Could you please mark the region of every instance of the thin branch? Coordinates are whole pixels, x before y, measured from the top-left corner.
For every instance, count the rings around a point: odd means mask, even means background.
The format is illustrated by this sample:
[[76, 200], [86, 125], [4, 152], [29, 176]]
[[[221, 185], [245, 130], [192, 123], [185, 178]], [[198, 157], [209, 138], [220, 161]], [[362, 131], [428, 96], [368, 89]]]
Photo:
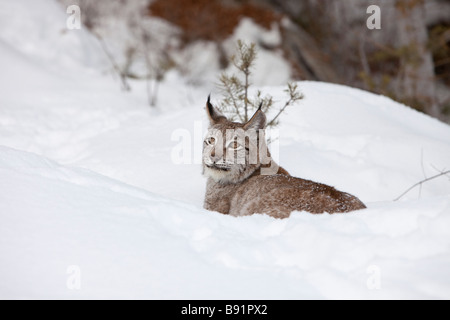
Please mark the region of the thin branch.
[[281, 114], [291, 103], [293, 100], [293, 98], [290, 98], [285, 104], [279, 111], [277, 115], [267, 124], [267, 126], [271, 126]]
[[225, 74], [222, 74], [221, 78], [219, 79], [222, 83], [222, 87], [226, 93], [227, 93], [231, 100], [235, 109], [236, 113], [238, 116], [240, 121], [243, 122], [243, 118], [241, 114], [240, 115], [239, 106], [237, 100], [233, 93], [232, 84], [231, 85], [232, 82], [230, 78], [229, 80]]
[[146, 69], [147, 69], [146, 82], [147, 99], [149, 106], [154, 107], [153, 103], [153, 99], [151, 97], [153, 96], [151, 84], [151, 71], [150, 52], [149, 47], [148, 45], [150, 41], [150, 37], [146, 32], [142, 25], [142, 21], [140, 21], [140, 26], [142, 38], [144, 53]]
[[279, 111], [275, 117], [267, 124], [267, 128], [268, 127], [274, 124], [277, 119], [284, 111], [288, 106], [295, 102], [304, 98], [303, 94], [299, 93], [297, 90], [297, 85], [295, 84], [288, 84], [288, 88], [286, 91], [290, 94], [290, 98]]
[[364, 43], [365, 45], [364, 39], [365, 41], [364, 37], [361, 37], [359, 43], [359, 48], [358, 46], [359, 52], [359, 56], [361, 64], [361, 66], [365, 73], [366, 74], [369, 76], [371, 76], [371, 71], [370, 66], [367, 59], [367, 56], [364, 49]]
[[441, 176], [446, 176], [444, 175], [450, 174], [450, 170], [447, 170], [436, 175], [423, 180], [415, 184], [409, 188], [398, 197], [392, 201], [397, 201], [406, 194], [414, 188], [421, 185], [426, 182], [432, 180]]
[[114, 57], [108, 48], [104, 40], [100, 35], [95, 32], [93, 32], [94, 36], [96, 37], [100, 44], [103, 50], [110, 61], [113, 67], [114, 71], [116, 71], [121, 81], [123, 90], [128, 91], [131, 89], [126, 79], [126, 74], [124, 74], [114, 58]]
[[[423, 175], [426, 180], [427, 178], [427, 176], [425, 172], [424, 164], [423, 157], [424, 159], [423, 152], [423, 148], [421, 148], [421, 166]], [[419, 198], [421, 197], [422, 187], [422, 185], [420, 185], [419, 192]]]
[[244, 72], [245, 76], [245, 93], [244, 102], [245, 118], [245, 122], [249, 121], [248, 120], [248, 97], [249, 77], [249, 72], [247, 68]]
[[[421, 148], [421, 167], [424, 178], [425, 178], [426, 180], [427, 176], [425, 172], [424, 163], [423, 159], [424, 160], [423, 148]], [[438, 171], [440, 172], [439, 169]]]
[[438, 169], [435, 165], [431, 164], [430, 164], [433, 169], [440, 173], [444, 172], [445, 170], [446, 172], [446, 168], [445, 168], [441, 170]]

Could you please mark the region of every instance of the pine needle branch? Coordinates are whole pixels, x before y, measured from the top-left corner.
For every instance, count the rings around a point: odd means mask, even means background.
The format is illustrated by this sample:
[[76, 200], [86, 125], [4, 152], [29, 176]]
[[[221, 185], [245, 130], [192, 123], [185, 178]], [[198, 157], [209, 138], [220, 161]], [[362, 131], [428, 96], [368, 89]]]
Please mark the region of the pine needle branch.
[[233, 76], [229, 77], [224, 73], [220, 76], [219, 81], [221, 82], [220, 86], [221, 90], [225, 93], [228, 101], [225, 101], [221, 104], [226, 105], [230, 105], [230, 103], [226, 103], [231, 99], [231, 104], [236, 114], [242, 123], [244, 119], [240, 112], [240, 107], [238, 101], [238, 97], [235, 96], [235, 93], [239, 93], [239, 89], [242, 85], [237, 77]]
[[[231, 57], [231, 62], [238, 71], [238, 75], [229, 75], [222, 73], [220, 77], [218, 86], [224, 97], [220, 103], [221, 110], [227, 114], [233, 120], [237, 119], [242, 123], [248, 122], [250, 117], [250, 111], [255, 110], [261, 105], [261, 109], [264, 113], [268, 113], [274, 105], [274, 101], [272, 95], [266, 95], [263, 97], [260, 90], [257, 91], [256, 97], [249, 97], [251, 82], [252, 69], [254, 66], [257, 55], [256, 45], [254, 43], [248, 44], [238, 39], [236, 50], [237, 48], [237, 53]], [[285, 109], [304, 97], [299, 91], [296, 83], [288, 83], [288, 88], [284, 91], [288, 93], [288, 99], [282, 108], [279, 110], [277, 115], [268, 123], [267, 127], [275, 127], [278, 123], [278, 118]]]
[[269, 122], [267, 126], [271, 126], [275, 124], [277, 119], [284, 111], [288, 106], [295, 102], [304, 98], [304, 96], [298, 91], [297, 90], [297, 84], [288, 83], [288, 89], [284, 91], [289, 92], [289, 98], [284, 105], [279, 111], [275, 117]]

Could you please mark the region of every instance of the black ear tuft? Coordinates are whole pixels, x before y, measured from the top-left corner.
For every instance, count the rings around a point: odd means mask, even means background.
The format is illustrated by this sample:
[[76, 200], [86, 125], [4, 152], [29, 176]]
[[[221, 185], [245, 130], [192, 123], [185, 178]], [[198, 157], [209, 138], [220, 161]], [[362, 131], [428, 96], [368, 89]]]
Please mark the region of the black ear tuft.
[[252, 117], [244, 126], [244, 130], [252, 129], [256, 130], [265, 129], [266, 123], [266, 117], [264, 113], [263, 113], [261, 109], [262, 105], [262, 103], [261, 103], [258, 109]]
[[221, 121], [226, 120], [225, 116], [224, 116], [214, 108], [212, 104], [210, 102], [210, 95], [208, 95], [208, 97], [206, 105], [207, 113], [211, 124], [215, 124]]
[[210, 102], [210, 96], [211, 96], [209, 93], [207, 100], [207, 106], [209, 115], [212, 115], [214, 113], [214, 109], [211, 103]]
[[262, 111], [263, 102], [261, 101], [260, 105], [259, 106], [257, 111]]

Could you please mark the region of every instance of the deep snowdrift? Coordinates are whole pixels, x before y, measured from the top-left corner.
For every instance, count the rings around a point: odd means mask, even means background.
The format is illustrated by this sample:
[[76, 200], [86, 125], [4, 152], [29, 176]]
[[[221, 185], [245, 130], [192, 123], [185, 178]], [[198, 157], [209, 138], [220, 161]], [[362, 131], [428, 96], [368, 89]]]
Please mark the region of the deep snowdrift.
[[[251, 298], [255, 299], [348, 298], [450, 298], [450, 180], [443, 176], [413, 190], [397, 202], [391, 201], [414, 183], [450, 167], [450, 127], [389, 99], [351, 88], [322, 83], [300, 82], [299, 86], [306, 98], [281, 118], [278, 141], [272, 147], [279, 151], [279, 163], [294, 175], [329, 184], [356, 195], [368, 205], [368, 210], [342, 215], [312, 215], [299, 211], [284, 221], [262, 215], [234, 218], [202, 210], [205, 182], [198, 163], [203, 134], [207, 125], [203, 105], [211, 88], [191, 88], [174, 72], [162, 85], [159, 109], [151, 110], [146, 104], [145, 83], [133, 83], [132, 93], [120, 93], [118, 83], [99, 75], [102, 56], [95, 43], [83, 30], [61, 33], [67, 15], [54, 2], [41, 0], [31, 8], [25, 0], [0, 4], [0, 66], [1, 70], [0, 123], [0, 298]], [[175, 164], [180, 135], [189, 138], [189, 163]], [[281, 102], [284, 94], [281, 87], [259, 88]], [[10, 10], [21, 10], [28, 20], [15, 19]], [[61, 20], [43, 19], [50, 12]], [[39, 33], [31, 30], [39, 23]]]
[[[2, 147], [0, 151], [1, 201], [1, 263], [2, 278], [0, 292], [2, 298], [221, 298], [275, 299], [326, 298], [448, 298], [450, 285], [448, 266], [450, 262], [448, 228], [450, 221], [450, 197], [377, 204], [362, 212], [343, 215], [314, 215], [299, 213], [286, 220], [276, 220], [264, 215], [241, 218], [228, 217], [144, 191], [87, 170], [63, 166], [37, 155]], [[72, 265], [80, 269], [80, 287], [71, 290], [70, 282]]]

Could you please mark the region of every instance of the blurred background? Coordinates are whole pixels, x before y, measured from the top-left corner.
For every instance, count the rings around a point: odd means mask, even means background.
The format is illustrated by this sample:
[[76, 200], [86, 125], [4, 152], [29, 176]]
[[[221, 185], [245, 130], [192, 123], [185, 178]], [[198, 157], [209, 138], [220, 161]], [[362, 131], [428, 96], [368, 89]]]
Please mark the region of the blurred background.
[[[284, 84], [289, 80], [313, 80], [342, 84], [385, 95], [445, 122], [450, 122], [450, 0], [354, 0], [340, 1], [318, 0], [118, 0], [58, 0], [64, 7], [75, 4], [80, 7], [83, 26], [96, 37], [109, 61], [108, 67], [120, 77], [122, 90], [130, 90], [130, 79], [140, 79], [148, 81], [149, 105], [156, 105], [158, 85], [172, 72], [178, 72], [190, 85], [205, 85], [217, 83], [218, 74], [230, 69], [229, 58], [234, 52], [237, 39], [256, 43], [258, 48], [258, 64], [254, 70], [253, 84], [262, 86]], [[380, 7], [380, 29], [369, 29], [366, 21], [373, 15], [366, 11], [371, 4]]]

